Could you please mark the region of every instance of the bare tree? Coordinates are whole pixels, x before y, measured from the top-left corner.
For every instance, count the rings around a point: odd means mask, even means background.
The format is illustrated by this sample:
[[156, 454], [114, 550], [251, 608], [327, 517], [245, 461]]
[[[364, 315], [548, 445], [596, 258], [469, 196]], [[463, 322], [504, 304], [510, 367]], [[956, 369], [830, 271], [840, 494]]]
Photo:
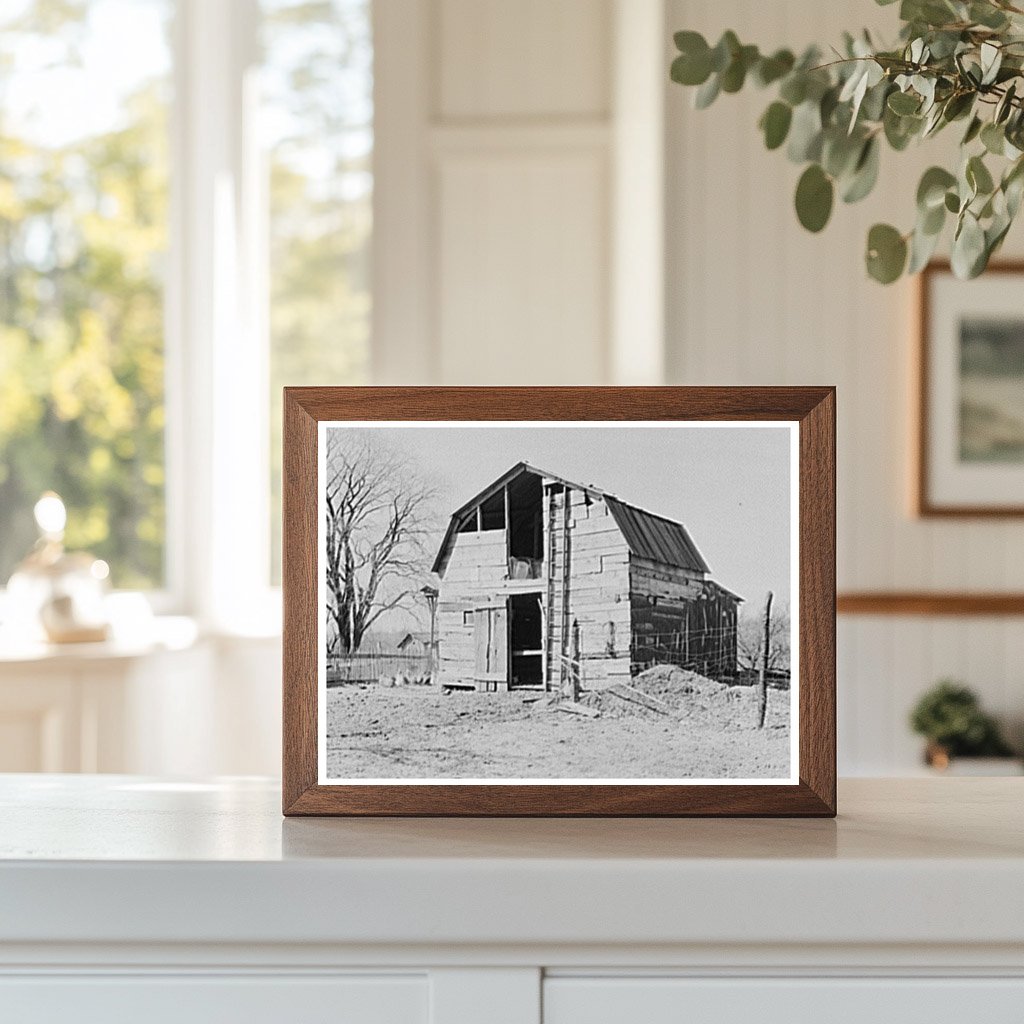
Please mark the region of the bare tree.
[[[737, 631], [737, 651], [740, 664], [748, 668], [758, 668], [761, 662], [764, 636], [763, 606], [747, 607], [746, 614], [740, 616]], [[790, 645], [791, 623], [788, 603], [777, 603], [773, 610], [770, 623], [768, 669], [788, 669], [790, 665]]]
[[326, 556], [327, 610], [335, 635], [328, 641], [343, 654], [357, 651], [368, 628], [384, 613], [409, 602], [429, 573], [427, 543], [432, 532], [431, 491], [407, 462], [367, 432], [335, 429], [327, 433], [326, 470]]

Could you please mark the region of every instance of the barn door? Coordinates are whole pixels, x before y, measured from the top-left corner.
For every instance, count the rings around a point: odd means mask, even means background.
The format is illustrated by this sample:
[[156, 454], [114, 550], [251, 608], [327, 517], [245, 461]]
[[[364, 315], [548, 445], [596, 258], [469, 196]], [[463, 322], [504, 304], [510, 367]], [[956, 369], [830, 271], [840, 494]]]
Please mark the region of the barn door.
[[476, 663], [475, 679], [484, 682], [507, 685], [507, 614], [504, 606], [475, 609], [474, 632]]

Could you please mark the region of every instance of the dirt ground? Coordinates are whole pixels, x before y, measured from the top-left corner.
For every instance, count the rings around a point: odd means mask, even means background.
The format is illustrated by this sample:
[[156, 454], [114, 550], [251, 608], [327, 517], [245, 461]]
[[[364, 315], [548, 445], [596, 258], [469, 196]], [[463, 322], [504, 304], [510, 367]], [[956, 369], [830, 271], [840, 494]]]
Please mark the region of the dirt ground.
[[638, 677], [629, 684], [641, 691], [585, 693], [580, 703], [587, 714], [569, 713], [535, 694], [456, 692], [446, 694], [435, 686], [344, 685], [327, 690], [327, 765], [329, 778], [734, 778], [778, 778], [789, 776], [789, 692], [770, 690], [765, 729], [756, 729], [757, 695], [752, 687], [729, 687], [680, 670], [656, 668]]

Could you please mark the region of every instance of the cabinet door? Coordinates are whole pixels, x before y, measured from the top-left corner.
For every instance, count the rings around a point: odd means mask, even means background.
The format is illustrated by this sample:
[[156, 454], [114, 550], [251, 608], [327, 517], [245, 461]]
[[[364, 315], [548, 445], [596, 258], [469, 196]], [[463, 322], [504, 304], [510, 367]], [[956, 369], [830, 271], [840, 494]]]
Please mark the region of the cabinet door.
[[555, 977], [545, 980], [543, 1024], [735, 1024], [740, 1021], [755, 1021], [759, 1024], [792, 1024], [803, 1021], [825, 1024], [959, 1024], [970, 1020], [992, 1024], [1019, 1024], [1024, 1018], [1024, 978], [891, 979], [809, 978], [780, 979], [672, 978], [583, 978]]
[[53, 1024], [64, 1021], [80, 1024], [117, 1024], [136, 1020], [148, 1024], [384, 1024], [428, 1024], [428, 984], [425, 976], [328, 976], [214, 976], [198, 974], [190, 976], [52, 977], [0, 978], [0, 1019], [21, 1024]]

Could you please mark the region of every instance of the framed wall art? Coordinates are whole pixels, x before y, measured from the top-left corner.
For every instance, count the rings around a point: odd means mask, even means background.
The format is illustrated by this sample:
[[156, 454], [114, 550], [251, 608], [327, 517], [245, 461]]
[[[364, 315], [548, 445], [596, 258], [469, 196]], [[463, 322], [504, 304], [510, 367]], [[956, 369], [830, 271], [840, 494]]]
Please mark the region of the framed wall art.
[[835, 815], [835, 567], [834, 392], [832, 388], [289, 388], [284, 393], [284, 813], [291, 815]]
[[1024, 263], [991, 264], [982, 277], [969, 281], [957, 280], [946, 263], [933, 263], [922, 273], [919, 285], [918, 387], [916, 509], [920, 516], [1024, 516], [1024, 303]]

